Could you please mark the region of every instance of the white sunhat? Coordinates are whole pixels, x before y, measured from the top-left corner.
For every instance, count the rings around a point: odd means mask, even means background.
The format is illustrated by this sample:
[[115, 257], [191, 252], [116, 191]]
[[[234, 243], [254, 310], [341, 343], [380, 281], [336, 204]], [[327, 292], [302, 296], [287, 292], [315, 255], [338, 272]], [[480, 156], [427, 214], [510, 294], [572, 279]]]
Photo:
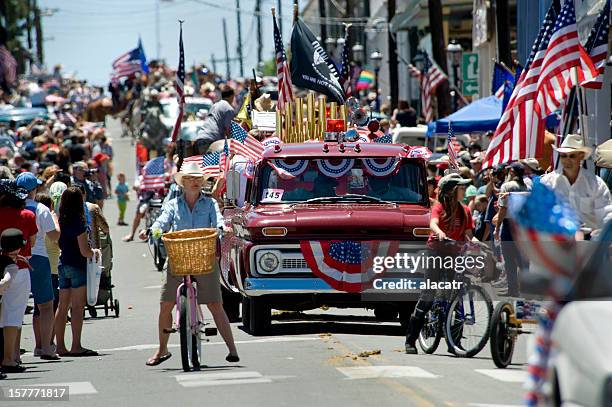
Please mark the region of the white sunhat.
[[185, 176], [199, 177], [204, 178], [204, 175], [201, 168], [199, 164], [195, 162], [184, 162], [181, 168], [181, 170], [174, 175], [174, 179], [179, 186], [183, 187], [182, 178]]
[[559, 153], [583, 152], [585, 154], [584, 159], [588, 158], [592, 152], [592, 148], [585, 146], [582, 136], [575, 134], [568, 134], [562, 143], [560, 147], [553, 146], [553, 149]]

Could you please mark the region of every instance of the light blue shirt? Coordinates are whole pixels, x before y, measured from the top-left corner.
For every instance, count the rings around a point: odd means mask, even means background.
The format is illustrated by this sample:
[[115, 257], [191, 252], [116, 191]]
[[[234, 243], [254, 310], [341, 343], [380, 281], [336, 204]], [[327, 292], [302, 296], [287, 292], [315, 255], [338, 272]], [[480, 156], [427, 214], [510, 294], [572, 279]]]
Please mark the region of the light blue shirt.
[[200, 228], [213, 228], [222, 229], [224, 224], [218, 205], [214, 199], [207, 197], [201, 193], [192, 210], [190, 210], [186, 202], [183, 193], [176, 198], [173, 198], [163, 205], [161, 214], [155, 221], [150, 230], [160, 229], [165, 232]]

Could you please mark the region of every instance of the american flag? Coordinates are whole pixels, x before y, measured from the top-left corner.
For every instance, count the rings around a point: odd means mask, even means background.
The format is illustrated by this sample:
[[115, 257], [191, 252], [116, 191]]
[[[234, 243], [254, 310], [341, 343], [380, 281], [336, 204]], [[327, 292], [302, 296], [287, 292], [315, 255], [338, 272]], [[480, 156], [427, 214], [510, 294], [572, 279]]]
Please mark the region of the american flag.
[[227, 139], [226, 140], [225, 138], [223, 151], [220, 154], [219, 165], [220, 171], [221, 171], [227, 174], [228, 170], [229, 170], [230, 160], [230, 151], [229, 144], [230, 144]]
[[112, 76], [112, 81], [116, 82], [119, 78], [128, 77], [138, 72], [148, 73], [148, 68], [146, 64], [146, 59], [141, 41], [139, 40], [138, 46], [132, 50], [123, 54], [113, 61], [112, 65], [113, 69]]
[[[529, 134], [536, 144], [535, 151], [541, 151], [543, 144], [546, 116], [559, 108], [569, 95], [571, 87], [565, 86], [568, 82], [572, 82], [570, 78], [577, 73], [578, 78], [594, 78], [598, 77], [598, 72], [590, 58], [580, 43], [577, 30], [574, 0], [567, 0], [564, 5], [558, 17], [549, 43], [543, 59], [540, 75], [538, 79], [535, 112]], [[535, 154], [534, 157], [541, 155]]]
[[456, 139], [454, 132], [452, 128], [452, 124], [449, 120], [448, 127], [447, 152], [449, 159], [449, 164], [450, 168], [455, 170], [459, 168], [457, 154], [455, 149]]
[[147, 162], [143, 169], [143, 180], [141, 186], [141, 190], [155, 190], [159, 189], [164, 188], [165, 184], [165, 171], [164, 162], [165, 158], [161, 156]]
[[274, 40], [275, 44], [276, 60], [278, 84], [278, 99], [277, 106], [280, 111], [284, 111], [285, 104], [293, 100], [291, 73], [287, 62], [282, 40], [282, 37], [277, 25], [276, 18], [274, 15], [273, 19], [274, 29]]
[[347, 24], [345, 27], [346, 33], [345, 31], [344, 45], [342, 53], [342, 65], [340, 75], [340, 82], [343, 88], [345, 94], [345, 98], [352, 97], [352, 90], [350, 70], [349, 51], [349, 29], [352, 24]]
[[232, 139], [231, 146], [231, 152], [237, 155], [240, 155], [257, 162], [262, 156], [264, 149], [262, 143], [249, 134], [240, 126], [236, 122], [231, 122], [231, 133]]
[[182, 21], [180, 21], [179, 46], [179, 63], [178, 68], [176, 74], [176, 81], [175, 86], [177, 94], [179, 109], [178, 115], [173, 129], [172, 136], [172, 142], [176, 141], [178, 134], [180, 131], [184, 110], [184, 92], [185, 70], [184, 50], [182, 36]]
[[514, 80], [514, 74], [503, 65], [498, 62], [495, 62], [494, 66], [492, 84], [492, 90], [498, 99], [502, 99], [504, 95], [504, 90], [506, 86], [513, 86]]
[[596, 22], [591, 31], [585, 46], [586, 50], [588, 51], [593, 63], [598, 70], [598, 75], [594, 78], [589, 78], [582, 82], [581, 86], [594, 89], [601, 89], [603, 82], [603, 77], [608, 51], [608, 40], [610, 25], [610, 1], [608, 0], [601, 11]]
[[386, 134], [373, 140], [373, 142], [377, 143], [390, 144], [392, 143], [392, 138], [391, 134]]
[[204, 175], [207, 176], [219, 176], [220, 172], [220, 157], [221, 153], [217, 151], [217, 152], [208, 153], [203, 155], [197, 155], [188, 157], [183, 160], [183, 165], [190, 162], [194, 162], [200, 166]]
[[[535, 151], [531, 147], [535, 145], [535, 139], [532, 144], [527, 135], [527, 129], [531, 124], [531, 118], [533, 114], [534, 100], [537, 88], [537, 83], [540, 73], [544, 55], [552, 34], [556, 13], [553, 3], [548, 10], [527, 62], [516, 84], [511, 97], [488, 147], [483, 163], [483, 168], [493, 167], [501, 163], [535, 156]], [[529, 146], [530, 155], [526, 154]]]
[[17, 75], [16, 76], [17, 63], [15, 59], [5, 46], [1, 44], [0, 49], [0, 74], [2, 75], [0, 78], [1, 80], [3, 78], [7, 86], [12, 84], [16, 81]]
[[424, 53], [424, 68], [419, 77], [420, 80], [421, 92], [422, 112], [427, 122], [431, 122], [434, 117], [432, 99], [435, 94], [437, 87], [441, 85], [443, 82], [448, 80], [447, 76], [438, 65], [431, 61], [431, 60], [427, 53]]

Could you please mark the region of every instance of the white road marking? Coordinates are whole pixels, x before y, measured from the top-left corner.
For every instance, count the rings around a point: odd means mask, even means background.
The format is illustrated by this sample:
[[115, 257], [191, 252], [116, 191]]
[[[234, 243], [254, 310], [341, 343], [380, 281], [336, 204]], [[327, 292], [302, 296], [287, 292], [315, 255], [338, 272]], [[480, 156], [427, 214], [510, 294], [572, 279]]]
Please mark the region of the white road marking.
[[[236, 344], [245, 344], [268, 343], [293, 342], [321, 340], [317, 337], [271, 337], [269, 338], [264, 338], [249, 340], [243, 340], [235, 341]], [[153, 349], [157, 349], [159, 345], [157, 344], [141, 344], [137, 345], [97, 350], [101, 352], [130, 351], [137, 350], [137, 351]], [[203, 342], [203, 346], [218, 345], [226, 345], [222, 340], [218, 342]], [[173, 348], [181, 346], [177, 344], [170, 344], [167, 346]]]
[[142, 288], [144, 289], [157, 289], [161, 288], [161, 285], [150, 285], [152, 286], [146, 286]]
[[469, 406], [474, 407], [521, 407], [521, 405], [500, 404], [499, 404], [479, 403], [470, 403]]
[[212, 373], [188, 374], [174, 376], [178, 383], [180, 385], [187, 388], [194, 387], [228, 385], [246, 384], [267, 383], [271, 383], [272, 379], [264, 376], [258, 372], [250, 372], [230, 372]]
[[69, 386], [69, 396], [93, 394], [97, 394], [99, 392], [95, 388], [91, 382], [88, 381], [84, 382], [74, 382], [54, 383], [38, 384], [26, 385], [29, 386]]
[[419, 378], [427, 378], [432, 379], [440, 377], [429, 372], [419, 367], [411, 366], [405, 366], [397, 365], [395, 366], [367, 366], [345, 367], [337, 367], [337, 369], [349, 379], [368, 379], [385, 377], [386, 378], [400, 378], [404, 377]]
[[521, 383], [525, 381], [527, 377], [528, 373], [522, 370], [504, 369], [475, 369], [475, 371], [482, 374], [490, 377], [496, 380], [504, 382], [517, 383]]

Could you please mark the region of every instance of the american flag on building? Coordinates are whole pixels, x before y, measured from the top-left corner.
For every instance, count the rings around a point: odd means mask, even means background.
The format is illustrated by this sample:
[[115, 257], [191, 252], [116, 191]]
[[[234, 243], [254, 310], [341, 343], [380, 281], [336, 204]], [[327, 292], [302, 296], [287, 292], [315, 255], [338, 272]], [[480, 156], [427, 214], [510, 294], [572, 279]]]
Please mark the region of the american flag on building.
[[17, 78], [16, 71], [17, 67], [17, 63], [15, 59], [5, 46], [1, 44], [0, 49], [0, 83], [2, 79], [7, 87], [11, 85], [15, 82]]
[[131, 76], [138, 72], [148, 73], [148, 68], [144, 51], [141, 41], [139, 40], [138, 46], [132, 50], [123, 54], [112, 62], [113, 71], [111, 75], [112, 81], [117, 82], [120, 78]]
[[231, 122], [231, 135], [232, 139], [230, 147], [233, 154], [239, 155], [257, 162], [262, 156], [264, 149], [262, 143], [249, 134], [240, 126], [236, 122]]
[[285, 104], [293, 100], [291, 76], [291, 72], [288, 65], [280, 31], [277, 25], [276, 19], [273, 15], [275, 49], [276, 55], [276, 60], [278, 84], [278, 96], [277, 107], [280, 111], [284, 111]]
[[424, 68], [422, 72], [411, 64], [408, 65], [408, 68], [410, 76], [419, 79], [421, 91], [421, 96], [422, 114], [427, 122], [431, 122], [434, 118], [433, 105], [432, 99], [435, 95], [438, 86], [440, 86], [443, 82], [448, 80], [448, 77], [436, 63], [432, 62], [427, 53], [423, 53], [424, 59]]
[[182, 32], [182, 21], [180, 21], [179, 46], [179, 63], [176, 75], [175, 87], [177, 92], [178, 103], [179, 109], [178, 115], [174, 126], [172, 134], [172, 141], [176, 141], [178, 135], [180, 131], [182, 121], [184, 112], [184, 92], [185, 70], [184, 49], [183, 45]]
[[165, 184], [165, 169], [164, 162], [165, 158], [161, 156], [147, 162], [143, 169], [143, 179], [140, 187], [142, 191], [143, 190], [155, 190], [159, 189], [164, 188]]
[[345, 98], [352, 97], [352, 89], [350, 69], [349, 50], [349, 29], [351, 25], [350, 23], [345, 26], [345, 32], [344, 45], [342, 53], [342, 63], [340, 75], [340, 83], [342, 86], [345, 94]]

